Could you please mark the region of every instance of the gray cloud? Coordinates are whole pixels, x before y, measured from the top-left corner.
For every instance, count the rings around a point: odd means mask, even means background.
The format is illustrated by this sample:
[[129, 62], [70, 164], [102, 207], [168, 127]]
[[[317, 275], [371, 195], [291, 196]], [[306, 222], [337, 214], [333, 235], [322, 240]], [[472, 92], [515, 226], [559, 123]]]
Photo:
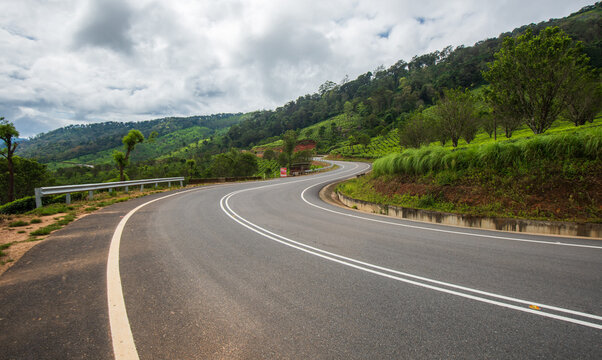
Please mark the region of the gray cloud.
[[274, 108], [305, 94], [316, 92], [325, 80], [352, 79], [381, 65], [389, 66], [401, 59], [410, 60], [413, 56], [441, 49], [446, 46], [469, 45], [525, 24], [565, 16], [594, 1], [535, 0], [528, 2], [517, 0], [486, 2], [478, 0], [437, 1], [339, 0], [283, 0], [276, 2], [255, 0], [201, 1], [134, 0], [69, 0], [55, 1], [22, 0], [15, 2], [0, 2], [0, 99], [0, 115], [15, 123], [22, 136], [29, 136], [73, 123], [108, 121], [135, 121], [165, 116], [184, 116], [225, 112], [241, 112]]
[[133, 50], [133, 43], [130, 37], [129, 32], [131, 25], [132, 10], [127, 3], [117, 0], [94, 0], [89, 2], [89, 7], [86, 14], [81, 23], [81, 28], [74, 34], [74, 47], [79, 48], [89, 46], [94, 46], [106, 48], [119, 52], [127, 54], [131, 54]]

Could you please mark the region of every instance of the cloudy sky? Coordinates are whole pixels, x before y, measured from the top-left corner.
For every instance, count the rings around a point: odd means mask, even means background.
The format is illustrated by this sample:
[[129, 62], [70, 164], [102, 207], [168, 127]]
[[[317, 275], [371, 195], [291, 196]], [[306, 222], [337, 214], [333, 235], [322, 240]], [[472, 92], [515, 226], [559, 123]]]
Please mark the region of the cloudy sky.
[[352, 79], [381, 65], [388, 67], [401, 59], [408, 61], [415, 55], [442, 49], [446, 46], [470, 45], [522, 25], [565, 16], [595, 1], [568, 0], [449, 0], [445, 1], [317, 0], [211, 0], [130, 0], [0, 0], [0, 115], [13, 122], [24, 138], [70, 124], [105, 121], [130, 121], [151, 119], [166, 116], [182, 116], [273, 109], [302, 95], [316, 92], [320, 84], [328, 80], [339, 82], [347, 75]]

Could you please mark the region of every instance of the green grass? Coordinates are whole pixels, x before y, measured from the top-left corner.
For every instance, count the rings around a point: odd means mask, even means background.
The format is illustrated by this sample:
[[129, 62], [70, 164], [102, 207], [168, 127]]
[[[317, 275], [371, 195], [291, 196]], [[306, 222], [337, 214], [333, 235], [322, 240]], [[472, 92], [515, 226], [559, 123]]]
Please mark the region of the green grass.
[[50, 234], [53, 231], [60, 229], [61, 227], [58, 223], [54, 223], [31, 232], [30, 233], [31, 236], [42, 236]]
[[[3, 250], [5, 250], [9, 248], [10, 246], [14, 244], [14, 242], [10, 242], [12, 243], [1, 244], [0, 247], [0, 257], [3, 257], [7, 255]], [[4, 261], [5, 260], [0, 261], [0, 264], [3, 265], [8, 262], [9, 262], [13, 261], [9, 259], [10, 260]]]
[[54, 231], [59, 229], [67, 225], [71, 222], [75, 220], [76, 216], [75, 213], [69, 213], [69, 214], [56, 218], [57, 221], [54, 223], [33, 231], [29, 233], [32, 236], [42, 236], [47, 235]]
[[32, 220], [31, 218], [30, 224], [37, 224], [42, 222], [42, 220], [38, 218], [33, 218]]
[[456, 149], [452, 149], [434, 145], [425, 146], [419, 149], [407, 149], [400, 153], [395, 153], [377, 160], [373, 164], [374, 174], [379, 175], [406, 174], [420, 175], [432, 172], [436, 173], [447, 170], [459, 170], [471, 168], [486, 168], [500, 170], [508, 167], [527, 166], [531, 163], [544, 159], [551, 160], [565, 160], [577, 158], [592, 160], [602, 160], [602, 127], [587, 127], [569, 132], [558, 132], [510, 141], [487, 143]]
[[494, 140], [486, 139], [456, 148], [434, 144], [417, 149], [409, 149], [388, 155], [373, 162], [373, 175], [360, 179], [355, 179], [339, 185], [339, 191], [350, 197], [371, 202], [405, 207], [482, 216], [505, 217], [586, 222], [599, 222], [602, 217], [598, 192], [602, 163], [602, 118], [598, 117], [594, 123], [579, 127], [569, 124], [560, 124], [544, 134], [537, 135], [521, 133], [509, 140]]
[[74, 207], [72, 206], [60, 203], [54, 203], [56, 204], [52, 204], [39, 208], [33, 210], [28, 212], [29, 214], [33, 214], [41, 216], [48, 216], [53, 215], [59, 213], [63, 213], [74, 210]]
[[386, 135], [372, 138], [370, 144], [366, 145], [350, 145], [343, 142], [344, 146], [335, 149], [331, 151], [331, 155], [340, 156], [346, 158], [351, 158], [374, 159], [384, 156], [391, 153], [400, 151], [399, 129], [394, 129]]
[[19, 227], [28, 225], [29, 223], [26, 222], [21, 220], [17, 220], [19, 221], [14, 221], [8, 224], [10, 225], [7, 226], [12, 227]]
[[[330, 154], [341, 157], [352, 159], [356, 158], [369, 159], [376, 159], [400, 151], [399, 129], [393, 129], [387, 135], [374, 137], [369, 145], [351, 145], [345, 140], [340, 142], [338, 147], [332, 150]], [[506, 138], [502, 130], [498, 129], [497, 139], [491, 136], [481, 130], [469, 145], [464, 139], [460, 139], [457, 149], [469, 148], [480, 145], [491, 144], [499, 142], [514, 141], [531, 138], [535, 136], [530, 128], [525, 125], [512, 133], [511, 139]], [[591, 123], [588, 123], [577, 128], [573, 123], [560, 119], [555, 122], [551, 128], [543, 135], [552, 135], [562, 133], [572, 132], [577, 130], [602, 128], [602, 113]], [[449, 150], [454, 150], [451, 141], [448, 141], [443, 148]], [[440, 146], [439, 142], [432, 142], [430, 146]], [[425, 112], [430, 112], [432, 108], [426, 108]]]

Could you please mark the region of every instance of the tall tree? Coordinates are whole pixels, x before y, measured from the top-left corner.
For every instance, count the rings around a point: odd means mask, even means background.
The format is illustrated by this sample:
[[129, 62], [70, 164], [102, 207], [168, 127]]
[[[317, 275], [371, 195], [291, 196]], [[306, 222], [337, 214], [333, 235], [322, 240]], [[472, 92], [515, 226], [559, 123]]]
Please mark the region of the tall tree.
[[469, 143], [476, 133], [477, 121], [475, 101], [470, 92], [466, 89], [453, 89], [444, 91], [444, 97], [438, 103], [435, 111], [437, 115], [440, 128], [439, 131], [443, 132], [443, 138], [450, 138], [454, 147], [457, 147], [459, 139], [463, 136]]
[[600, 82], [600, 78], [595, 71], [588, 69], [580, 69], [574, 75], [574, 80], [566, 98], [566, 117], [570, 120], [577, 126], [584, 125], [587, 121], [592, 122], [595, 117], [602, 108], [602, 86]]
[[4, 117], [0, 117], [0, 139], [3, 140], [6, 147], [1, 149], [0, 153], [7, 161], [8, 176], [7, 193], [7, 198], [8, 202], [14, 201], [14, 192], [15, 188], [14, 179], [14, 172], [13, 155], [18, 145], [18, 142], [13, 142], [13, 138], [19, 137], [19, 133], [16, 129], [13, 124], [4, 119]]
[[128, 132], [128, 133], [122, 140], [126, 150], [125, 155], [123, 152], [117, 151], [113, 152], [113, 157], [119, 169], [120, 173], [120, 181], [125, 181], [124, 168], [129, 164], [129, 160], [130, 154], [138, 143], [142, 143], [144, 140], [144, 136], [139, 130], [133, 129]]
[[[23, 197], [34, 195], [34, 189], [37, 187], [52, 185], [53, 179], [45, 164], [41, 164], [34, 160], [20, 157], [15, 155], [12, 159], [14, 168], [14, 191], [13, 193], [15, 200]], [[0, 158], [0, 174], [8, 174], [8, 162], [5, 158]], [[0, 176], [0, 188], [4, 189], [8, 189], [8, 177]], [[7, 195], [4, 191], [0, 196], [0, 204], [9, 202]]]
[[417, 111], [405, 122], [400, 130], [400, 145], [404, 147], [410, 147], [417, 148], [423, 145], [426, 145], [430, 143], [433, 136], [432, 132], [432, 128], [422, 112]]
[[575, 74], [587, 66], [588, 58], [582, 52], [582, 46], [580, 42], [575, 43], [563, 32], [557, 27], [548, 27], [535, 36], [531, 28], [516, 39], [510, 36], [504, 38], [501, 50], [495, 54], [495, 61], [489, 64], [489, 69], [483, 73], [484, 78], [491, 84], [492, 91], [497, 95], [493, 98], [496, 102], [497, 107], [513, 112], [513, 118], [522, 118], [535, 134], [543, 133], [552, 125], [565, 106], [565, 102], [575, 80]]
[[289, 130], [287, 131], [286, 131], [283, 137], [284, 144], [283, 147], [283, 152], [287, 157], [287, 163], [289, 169], [291, 165], [292, 157], [294, 150], [297, 144], [297, 135], [295, 131], [293, 130]]

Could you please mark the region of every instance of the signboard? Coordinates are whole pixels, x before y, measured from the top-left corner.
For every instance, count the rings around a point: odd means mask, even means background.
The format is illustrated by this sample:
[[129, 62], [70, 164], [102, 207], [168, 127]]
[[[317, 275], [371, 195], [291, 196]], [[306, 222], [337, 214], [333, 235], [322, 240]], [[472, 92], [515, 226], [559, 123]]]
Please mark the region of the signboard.
[[287, 168], [283, 167], [281, 167], [280, 170], [280, 176], [283, 177], [287, 177]]

